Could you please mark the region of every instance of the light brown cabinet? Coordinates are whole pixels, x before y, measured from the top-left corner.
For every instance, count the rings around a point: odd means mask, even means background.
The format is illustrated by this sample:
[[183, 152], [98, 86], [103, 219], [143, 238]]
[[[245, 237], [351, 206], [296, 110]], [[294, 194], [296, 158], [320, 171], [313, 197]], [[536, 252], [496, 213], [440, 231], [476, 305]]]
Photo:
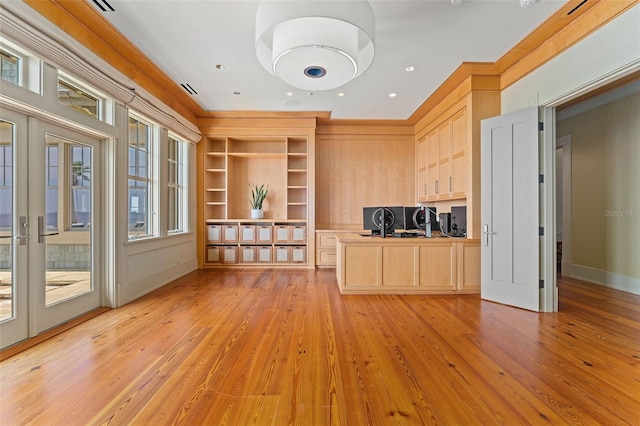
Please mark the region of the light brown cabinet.
[[414, 293], [427, 294], [480, 293], [480, 240], [437, 238], [414, 238], [410, 239], [394, 238], [365, 237], [355, 234], [336, 234], [337, 247], [336, 272], [340, 292], [345, 294], [356, 293], [368, 294], [383, 293]]
[[462, 109], [426, 134], [417, 140], [417, 146], [418, 190], [417, 199], [422, 202], [461, 199], [466, 197], [466, 154], [467, 148], [466, 109]]
[[[266, 264], [307, 265], [307, 230], [309, 226], [308, 211], [311, 193], [309, 186], [309, 164], [313, 162], [309, 157], [309, 141], [307, 136], [208, 136], [202, 141], [203, 199], [202, 219], [204, 223], [203, 242], [204, 247], [203, 266], [212, 266], [242, 264]], [[250, 220], [250, 185], [268, 185], [269, 192], [263, 206], [264, 220]]]

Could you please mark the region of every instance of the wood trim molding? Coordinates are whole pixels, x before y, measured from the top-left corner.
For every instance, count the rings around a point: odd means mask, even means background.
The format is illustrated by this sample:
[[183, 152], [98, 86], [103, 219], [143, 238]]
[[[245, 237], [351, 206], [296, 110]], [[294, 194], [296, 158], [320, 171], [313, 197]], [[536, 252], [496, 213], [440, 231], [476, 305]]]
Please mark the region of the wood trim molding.
[[459, 66], [427, 100], [408, 118], [408, 123], [416, 125], [421, 120], [434, 108], [447, 98], [456, 89], [467, 80], [470, 76], [492, 76], [497, 78], [499, 74], [494, 63], [482, 62], [464, 62]]
[[561, 8], [551, 17], [496, 62], [496, 66], [501, 76], [501, 90], [505, 89], [568, 49], [624, 12], [639, 3], [639, 0], [590, 0], [570, 15], [567, 14], [581, 4], [583, 0], [571, 0]]

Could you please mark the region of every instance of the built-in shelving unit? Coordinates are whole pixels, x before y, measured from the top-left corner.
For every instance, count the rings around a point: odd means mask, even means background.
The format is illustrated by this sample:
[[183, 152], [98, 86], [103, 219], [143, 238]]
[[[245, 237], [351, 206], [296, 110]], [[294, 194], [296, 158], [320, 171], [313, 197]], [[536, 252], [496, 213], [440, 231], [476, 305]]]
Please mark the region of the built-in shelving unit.
[[[307, 241], [309, 197], [309, 144], [307, 136], [214, 136], [203, 139], [203, 175], [204, 266], [259, 265], [283, 265], [296, 266], [308, 264]], [[250, 219], [250, 185], [268, 185], [269, 192], [263, 206], [264, 216], [262, 220]], [[238, 238], [225, 238], [235, 232]], [[251, 233], [255, 234], [253, 238], [243, 238]], [[286, 233], [290, 233], [291, 237], [281, 238]], [[266, 239], [267, 231], [272, 236]]]
[[205, 239], [206, 243], [205, 254], [205, 263], [210, 266], [221, 265], [239, 265], [243, 266], [273, 264], [293, 266], [307, 264], [307, 231], [306, 222], [249, 220], [247, 221], [232, 221], [208, 222], [205, 227]]

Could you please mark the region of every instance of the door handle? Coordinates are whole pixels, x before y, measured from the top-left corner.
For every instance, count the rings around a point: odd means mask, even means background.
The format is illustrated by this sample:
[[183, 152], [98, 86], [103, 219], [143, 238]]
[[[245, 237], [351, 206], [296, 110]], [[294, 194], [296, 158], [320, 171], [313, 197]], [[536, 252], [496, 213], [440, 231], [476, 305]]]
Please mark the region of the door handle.
[[27, 239], [29, 238], [28, 229], [28, 221], [26, 216], [20, 216], [19, 219], [19, 231], [18, 236], [15, 236], [16, 240], [19, 240], [19, 245], [26, 245], [27, 243]]
[[488, 246], [489, 244], [489, 235], [494, 235], [497, 233], [493, 232], [490, 232], [488, 226], [488, 224], [483, 224], [483, 242], [485, 246]]
[[44, 217], [42, 216], [38, 216], [38, 243], [42, 243], [45, 241], [44, 237], [49, 236], [56, 235], [60, 234], [58, 232], [50, 233], [45, 233], [44, 230]]

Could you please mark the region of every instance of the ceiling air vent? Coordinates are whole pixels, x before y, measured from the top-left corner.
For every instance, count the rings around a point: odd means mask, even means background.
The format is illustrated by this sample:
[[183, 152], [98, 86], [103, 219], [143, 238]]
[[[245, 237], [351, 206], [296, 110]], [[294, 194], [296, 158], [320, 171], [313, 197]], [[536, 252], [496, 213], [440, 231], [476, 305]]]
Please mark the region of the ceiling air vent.
[[183, 83], [181, 85], [188, 93], [192, 95], [196, 95], [198, 93], [188, 84]]
[[584, 5], [588, 0], [583, 0], [582, 2], [575, 7], [570, 11], [567, 13], [567, 17], [568, 16], [572, 14], [578, 9]]
[[105, 0], [93, 0], [93, 3], [103, 12], [113, 12], [116, 10]]

